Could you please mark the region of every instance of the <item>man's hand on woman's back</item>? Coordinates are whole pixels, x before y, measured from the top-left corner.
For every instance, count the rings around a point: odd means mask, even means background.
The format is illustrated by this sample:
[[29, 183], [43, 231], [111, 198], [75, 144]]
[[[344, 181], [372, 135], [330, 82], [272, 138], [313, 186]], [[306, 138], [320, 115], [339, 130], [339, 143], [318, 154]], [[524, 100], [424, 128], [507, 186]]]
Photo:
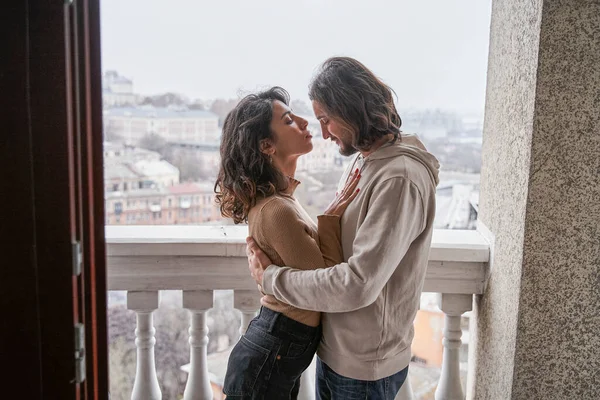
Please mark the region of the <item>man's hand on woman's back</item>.
[[250, 273], [254, 280], [260, 285], [262, 284], [262, 281], [264, 270], [272, 264], [272, 263], [268, 256], [261, 250], [252, 237], [247, 237], [246, 239], [247, 245], [246, 249], [246, 253], [248, 257], [248, 261]]

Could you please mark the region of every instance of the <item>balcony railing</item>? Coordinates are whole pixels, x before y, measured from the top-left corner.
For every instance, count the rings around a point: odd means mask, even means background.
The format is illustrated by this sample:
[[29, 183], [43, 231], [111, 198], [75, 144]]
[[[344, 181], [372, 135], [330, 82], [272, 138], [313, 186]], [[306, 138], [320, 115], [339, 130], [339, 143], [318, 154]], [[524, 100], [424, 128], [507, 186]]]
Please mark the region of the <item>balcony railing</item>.
[[[207, 365], [208, 330], [206, 326], [206, 313], [213, 305], [213, 290], [234, 290], [234, 307], [241, 312], [240, 333], [243, 333], [260, 306], [256, 285], [249, 275], [245, 250], [246, 227], [235, 226], [107, 226], [108, 290], [127, 290], [127, 307], [137, 313], [136, 337], [137, 364], [132, 400], [148, 400], [161, 399], [154, 358], [155, 330], [153, 326], [153, 313], [159, 306], [159, 290], [182, 290], [183, 308], [190, 311], [190, 371], [184, 394], [184, 400], [206, 400], [213, 399]], [[464, 399], [459, 370], [459, 351], [461, 344], [461, 315], [472, 309], [472, 295], [483, 293], [488, 273], [489, 245], [477, 231], [436, 230], [433, 237], [425, 283], [424, 292], [439, 292], [439, 305], [445, 316], [443, 360], [440, 378], [435, 396], [436, 400]], [[410, 385], [406, 384], [397, 399], [412, 399]]]

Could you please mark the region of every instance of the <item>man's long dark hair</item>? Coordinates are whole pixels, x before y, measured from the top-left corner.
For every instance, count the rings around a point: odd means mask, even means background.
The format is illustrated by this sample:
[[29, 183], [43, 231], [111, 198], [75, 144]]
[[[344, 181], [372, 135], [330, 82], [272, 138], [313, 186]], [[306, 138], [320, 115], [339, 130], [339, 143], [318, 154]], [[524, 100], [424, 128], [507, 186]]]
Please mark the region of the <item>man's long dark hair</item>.
[[402, 122], [394, 103], [392, 94], [393, 90], [379, 79], [374, 73], [357, 60], [347, 57], [334, 57], [325, 61], [321, 66], [309, 86], [309, 97], [311, 101], [316, 101], [321, 105], [331, 118], [335, 119], [351, 132], [354, 138], [353, 145], [357, 150], [368, 151], [375, 141], [386, 135], [393, 134], [396, 140], [400, 140], [400, 130]]
[[223, 127], [220, 150], [221, 162], [219, 173], [215, 185], [216, 201], [220, 208], [222, 216], [233, 219], [236, 224], [247, 222], [250, 209], [255, 205], [258, 198], [265, 197], [284, 191], [288, 187], [288, 182], [280, 171], [271, 164], [268, 156], [261, 152], [261, 142], [265, 139], [273, 139], [270, 128], [273, 112], [273, 102], [277, 100], [289, 105], [289, 94], [282, 87], [273, 87], [271, 89], [244, 97], [225, 119]]

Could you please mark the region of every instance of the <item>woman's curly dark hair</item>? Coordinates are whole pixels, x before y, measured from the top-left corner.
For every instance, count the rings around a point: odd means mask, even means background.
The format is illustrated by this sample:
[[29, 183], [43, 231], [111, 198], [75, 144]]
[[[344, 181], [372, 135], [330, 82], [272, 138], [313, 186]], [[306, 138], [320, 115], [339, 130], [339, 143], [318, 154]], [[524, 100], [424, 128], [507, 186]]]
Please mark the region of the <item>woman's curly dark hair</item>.
[[216, 201], [219, 206], [222, 216], [233, 219], [236, 224], [247, 222], [250, 209], [255, 205], [258, 198], [267, 197], [283, 191], [288, 187], [288, 181], [282, 173], [270, 163], [269, 157], [261, 151], [261, 142], [266, 139], [273, 139], [270, 128], [273, 112], [273, 102], [278, 100], [288, 105], [290, 100], [288, 92], [280, 87], [272, 87], [271, 89], [244, 97], [225, 119], [223, 126], [220, 150], [221, 164], [214, 190], [216, 194]]
[[381, 137], [392, 134], [396, 140], [401, 140], [400, 131], [402, 123], [393, 100], [394, 91], [364, 65], [355, 59], [348, 57], [332, 57], [322, 64], [309, 85], [309, 96], [310, 100], [319, 102], [331, 117], [335, 118], [353, 134], [354, 138], [353, 146], [359, 150], [368, 150]]

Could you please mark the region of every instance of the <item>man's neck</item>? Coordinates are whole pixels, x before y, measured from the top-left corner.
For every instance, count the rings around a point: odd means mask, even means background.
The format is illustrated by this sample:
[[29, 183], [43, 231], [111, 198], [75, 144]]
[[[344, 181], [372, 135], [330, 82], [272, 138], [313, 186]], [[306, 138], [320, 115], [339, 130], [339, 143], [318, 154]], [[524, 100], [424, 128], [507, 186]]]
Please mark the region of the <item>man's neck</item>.
[[373, 144], [369, 149], [369, 150], [364, 151], [360, 151], [360, 152], [364, 158], [365, 156], [365, 158], [374, 152], [378, 149], [385, 144], [389, 142], [393, 139], [393, 134], [388, 134], [376, 140]]

